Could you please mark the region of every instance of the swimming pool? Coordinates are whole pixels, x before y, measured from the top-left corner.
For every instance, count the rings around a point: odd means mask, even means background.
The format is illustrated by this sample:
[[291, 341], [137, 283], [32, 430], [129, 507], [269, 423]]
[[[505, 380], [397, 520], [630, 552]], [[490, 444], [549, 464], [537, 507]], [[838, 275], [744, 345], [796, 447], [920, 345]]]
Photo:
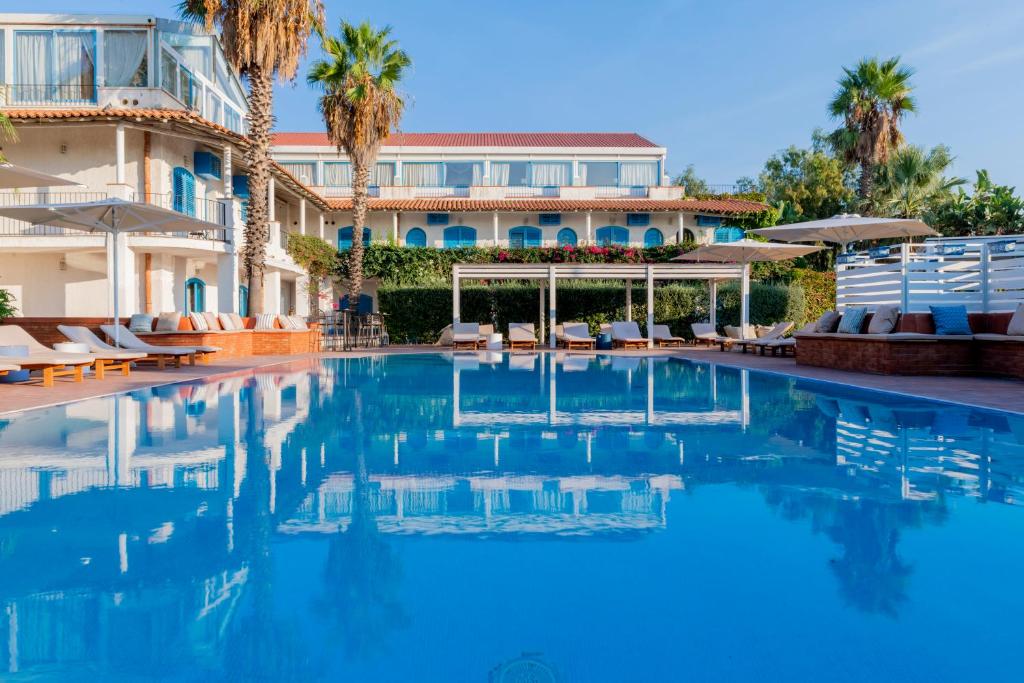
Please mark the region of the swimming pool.
[[544, 681], [737, 680], [1019, 680], [1020, 615], [1024, 609], [1024, 416], [978, 410], [719, 366], [665, 359], [484, 354], [369, 356], [165, 387], [0, 417], [0, 668], [0, 677], [204, 680]]

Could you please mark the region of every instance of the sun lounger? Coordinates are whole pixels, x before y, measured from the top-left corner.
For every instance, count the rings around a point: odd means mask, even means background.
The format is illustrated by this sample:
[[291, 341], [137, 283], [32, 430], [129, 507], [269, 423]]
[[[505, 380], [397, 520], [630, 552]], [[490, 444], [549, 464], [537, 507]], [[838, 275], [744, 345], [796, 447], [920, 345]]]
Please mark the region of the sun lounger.
[[[85, 326], [58, 325], [58, 331], [73, 342], [86, 345], [100, 360], [97, 364], [97, 369], [102, 364], [105, 369], [120, 369], [123, 375], [129, 375], [128, 369], [131, 362], [140, 363], [155, 363], [159, 369], [163, 370], [168, 359], [180, 366], [180, 356], [176, 357], [163, 352], [152, 354], [142, 350], [127, 350], [119, 349], [104, 342], [94, 333]], [[98, 370], [97, 374], [98, 378], [101, 374]]]
[[77, 382], [83, 381], [85, 368], [94, 365], [97, 359], [91, 354], [58, 352], [43, 345], [17, 324], [0, 325], [0, 346], [18, 346], [27, 348], [27, 354], [23, 355], [5, 357], [5, 361], [20, 366], [20, 370], [41, 370], [43, 387], [51, 387], [55, 377], [70, 376]]
[[578, 322], [568, 322], [561, 325], [562, 330], [560, 335], [556, 334], [556, 345], [570, 350], [577, 349], [590, 350], [596, 348], [596, 338], [589, 336], [589, 327], [586, 323]]
[[634, 321], [618, 321], [612, 323], [612, 337], [614, 348], [637, 349], [644, 349], [648, 348], [648, 340], [640, 334], [638, 324]]
[[652, 330], [652, 337], [656, 346], [661, 347], [680, 347], [686, 342], [683, 338], [672, 335], [667, 325], [661, 324], [654, 324]]
[[694, 344], [704, 344], [710, 346], [714, 346], [719, 336], [713, 324], [709, 323], [693, 323], [691, 327], [694, 337]]
[[[118, 337], [120, 348], [152, 354], [162, 354], [174, 358], [176, 366], [180, 366], [181, 358], [187, 358], [190, 365], [194, 365], [198, 356], [214, 352], [203, 349], [217, 349], [217, 347], [183, 347], [152, 345], [143, 341], [122, 325], [118, 333]], [[109, 324], [101, 325], [101, 329], [109, 339], [115, 339], [115, 326]]]
[[479, 327], [479, 336], [477, 344], [477, 348], [480, 350], [486, 350], [489, 344], [491, 335], [494, 334], [494, 324], [481, 324]]
[[464, 349], [475, 350], [478, 345], [480, 337], [480, 325], [477, 323], [454, 323], [452, 327], [452, 344], [454, 350]]
[[21, 370], [21, 367], [17, 365], [2, 363], [0, 363], [0, 376], [5, 375], [9, 372], [12, 372]]
[[532, 350], [536, 349], [537, 343], [535, 332], [534, 324], [530, 323], [509, 323], [508, 332], [508, 340], [510, 350], [524, 349], [528, 350]]
[[746, 353], [748, 349], [753, 350], [761, 347], [763, 356], [764, 350], [771, 343], [780, 341], [794, 326], [794, 322], [780, 322], [759, 338], [752, 340], [745, 340], [738, 342], [741, 347], [742, 352]]

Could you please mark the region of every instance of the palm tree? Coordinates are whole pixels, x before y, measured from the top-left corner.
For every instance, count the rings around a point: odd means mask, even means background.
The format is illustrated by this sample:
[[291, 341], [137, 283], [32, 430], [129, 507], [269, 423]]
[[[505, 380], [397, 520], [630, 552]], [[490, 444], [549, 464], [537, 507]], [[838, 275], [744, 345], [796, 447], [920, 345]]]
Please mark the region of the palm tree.
[[390, 36], [390, 26], [377, 31], [367, 21], [357, 26], [342, 21], [340, 37], [329, 36], [318, 29], [326, 58], [315, 62], [308, 72], [307, 81], [323, 90], [319, 103], [330, 141], [347, 154], [353, 168], [353, 237], [349, 257], [349, 302], [357, 302], [362, 291], [363, 231], [366, 222], [369, 176], [382, 141], [396, 130], [404, 108], [404, 101], [395, 88], [412, 61]]
[[901, 145], [903, 140], [900, 124], [903, 114], [916, 111], [916, 103], [911, 94], [912, 88], [910, 80], [914, 70], [900, 65], [898, 57], [881, 62], [873, 58], [860, 61], [853, 69], [844, 68], [844, 75], [838, 82], [839, 87], [828, 107], [832, 117], [843, 119], [843, 125], [831, 134], [830, 139], [837, 152], [849, 163], [860, 166], [858, 195], [865, 208], [870, 209], [869, 203], [876, 166], [885, 163], [891, 153]]
[[275, 76], [284, 81], [294, 80], [301, 58], [305, 55], [309, 36], [323, 20], [322, 0], [181, 0], [178, 11], [185, 19], [203, 23], [209, 31], [219, 26], [227, 60], [246, 78], [249, 88], [249, 143], [245, 150], [245, 157], [249, 170], [249, 192], [243, 261], [248, 284], [248, 310], [253, 314], [264, 312], [263, 282], [266, 244], [269, 238], [268, 188], [271, 173], [270, 134], [273, 123], [273, 81]]
[[[8, 116], [2, 112], [0, 112], [0, 142], [6, 141], [17, 142], [17, 134], [12, 122]], [[6, 158], [0, 149], [0, 163], [6, 162]]]
[[922, 216], [932, 201], [948, 194], [956, 187], [965, 184], [965, 179], [957, 177], [949, 178], [944, 175], [954, 161], [947, 146], [939, 145], [927, 152], [921, 147], [909, 145], [897, 149], [885, 163], [877, 167], [871, 205], [879, 212], [896, 217], [909, 218]]

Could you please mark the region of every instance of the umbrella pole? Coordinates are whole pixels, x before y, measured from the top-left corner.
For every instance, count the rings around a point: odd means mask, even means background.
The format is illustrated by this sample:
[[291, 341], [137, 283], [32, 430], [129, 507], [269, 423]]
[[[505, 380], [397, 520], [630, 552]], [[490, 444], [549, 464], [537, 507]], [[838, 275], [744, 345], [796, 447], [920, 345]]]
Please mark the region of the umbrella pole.
[[119, 346], [119, 261], [117, 237], [116, 229], [110, 233], [113, 246], [113, 265], [114, 273], [113, 277], [114, 297], [113, 313], [114, 317], [113, 323], [115, 332], [115, 346]]

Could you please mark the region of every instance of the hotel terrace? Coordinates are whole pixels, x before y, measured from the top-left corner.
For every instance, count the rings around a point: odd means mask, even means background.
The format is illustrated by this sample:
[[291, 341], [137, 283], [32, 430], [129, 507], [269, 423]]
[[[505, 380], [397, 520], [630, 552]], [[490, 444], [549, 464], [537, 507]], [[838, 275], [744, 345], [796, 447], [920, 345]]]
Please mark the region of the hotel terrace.
[[[228, 66], [217, 37], [189, 24], [146, 16], [0, 14], [0, 106], [16, 126], [18, 141], [3, 146], [9, 161], [78, 182], [79, 188], [0, 192], [0, 205], [81, 202], [115, 197], [159, 205], [213, 223], [218, 228], [187, 234], [133, 234], [118, 242], [121, 312], [203, 311], [245, 313], [246, 290], [240, 262], [248, 188], [245, 163], [247, 104], [239, 78]], [[649, 246], [686, 240], [705, 242], [736, 239], [742, 232], [729, 226], [729, 217], [761, 207], [747, 201], [687, 198], [683, 187], [669, 185], [665, 149], [634, 133], [402, 133], [385, 141], [372, 176], [370, 215], [363, 241], [390, 241], [400, 245], [446, 247], [481, 245], [539, 246], [598, 244]], [[284, 251], [288, 233], [316, 234], [344, 249], [352, 240], [350, 166], [322, 133], [278, 133], [273, 140], [273, 154], [279, 162], [272, 179], [265, 293], [267, 311], [311, 315], [304, 272]], [[0, 286], [12, 292], [23, 316], [109, 316], [113, 259], [104, 237], [0, 218]]]

